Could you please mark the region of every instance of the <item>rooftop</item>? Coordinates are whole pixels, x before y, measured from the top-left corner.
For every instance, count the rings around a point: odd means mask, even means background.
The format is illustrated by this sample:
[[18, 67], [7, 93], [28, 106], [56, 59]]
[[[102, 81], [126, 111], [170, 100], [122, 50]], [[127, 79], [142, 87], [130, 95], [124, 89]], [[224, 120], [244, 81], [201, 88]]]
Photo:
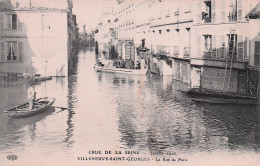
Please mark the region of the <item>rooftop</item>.
[[256, 8], [254, 8], [249, 12], [247, 16], [251, 19], [259, 19], [260, 17], [260, 2], [254, 7]]
[[69, 11], [67, 9], [51, 8], [37, 6], [27, 7], [19, 7], [21, 6], [17, 7], [7, 6], [2, 6], [4, 7], [0, 8], [0, 11], [17, 11], [15, 12], [20, 11], [35, 12], [65, 12]]

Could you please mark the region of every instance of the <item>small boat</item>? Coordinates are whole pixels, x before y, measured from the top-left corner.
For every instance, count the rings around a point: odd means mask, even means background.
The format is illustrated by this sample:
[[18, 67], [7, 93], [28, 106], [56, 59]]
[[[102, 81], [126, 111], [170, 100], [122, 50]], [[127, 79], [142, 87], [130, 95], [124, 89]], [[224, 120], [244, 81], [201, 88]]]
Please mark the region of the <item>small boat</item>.
[[36, 99], [34, 104], [34, 108], [31, 110], [30, 111], [28, 102], [21, 104], [18, 105], [10, 109], [4, 111], [7, 116], [11, 118], [22, 118], [31, 116], [35, 115], [40, 114], [52, 108], [52, 104], [54, 103], [56, 99], [52, 97], [43, 97], [45, 98]]
[[146, 75], [146, 74], [148, 70], [147, 68], [141, 69], [134, 69], [120, 68], [112, 67], [100, 66], [96, 64], [94, 67], [94, 70], [97, 72], [109, 72], [120, 73], [129, 74], [142, 75]]

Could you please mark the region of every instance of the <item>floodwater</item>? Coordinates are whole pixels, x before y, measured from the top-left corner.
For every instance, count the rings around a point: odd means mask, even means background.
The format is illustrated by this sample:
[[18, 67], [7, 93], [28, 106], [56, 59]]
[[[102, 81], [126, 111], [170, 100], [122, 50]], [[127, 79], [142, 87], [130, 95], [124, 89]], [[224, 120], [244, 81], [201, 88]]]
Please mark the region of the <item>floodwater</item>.
[[21, 156], [29, 154], [38, 154], [48, 156], [84, 156], [89, 155], [90, 150], [100, 151], [109, 150], [133, 150], [143, 154], [171, 152], [177, 155], [183, 154], [192, 155], [199, 153], [213, 154], [217, 152], [229, 154], [259, 154], [260, 146], [260, 117], [258, 108], [253, 106], [231, 105], [213, 105], [193, 103], [190, 96], [178, 90], [178, 83], [172, 81], [171, 77], [164, 77], [152, 75], [142, 76], [95, 72], [92, 67], [96, 62], [97, 56], [93, 51], [87, 50], [79, 53], [78, 62], [75, 66], [75, 75], [67, 78], [56, 78], [36, 85], [37, 97], [51, 96], [56, 98], [55, 106], [69, 108], [62, 111], [57, 108], [36, 116], [22, 119], [10, 119], [4, 115], [3, 110], [26, 100], [28, 83], [22, 81], [14, 83], [2, 83], [0, 87], [0, 153], [1, 157], [11, 154]]

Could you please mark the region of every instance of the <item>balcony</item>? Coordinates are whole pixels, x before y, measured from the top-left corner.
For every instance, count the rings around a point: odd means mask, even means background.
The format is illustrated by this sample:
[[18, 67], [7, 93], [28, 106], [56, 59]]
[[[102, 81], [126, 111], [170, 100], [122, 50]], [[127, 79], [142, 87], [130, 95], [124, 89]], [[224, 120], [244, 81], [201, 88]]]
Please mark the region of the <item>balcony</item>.
[[153, 45], [151, 45], [151, 53], [154, 54], [155, 52], [155, 46]]
[[212, 52], [210, 51], [203, 51], [203, 58], [207, 59], [211, 59], [212, 57]]
[[184, 47], [184, 58], [189, 58], [190, 56], [190, 47]]
[[204, 20], [204, 23], [211, 23], [211, 18], [208, 13], [202, 12], [202, 20]]
[[171, 47], [167, 46], [158, 45], [157, 48], [157, 53], [160, 54], [165, 55], [169, 55], [170, 53], [170, 48]]
[[229, 22], [233, 22], [237, 21], [237, 14], [234, 12], [230, 12], [228, 18], [229, 18]]

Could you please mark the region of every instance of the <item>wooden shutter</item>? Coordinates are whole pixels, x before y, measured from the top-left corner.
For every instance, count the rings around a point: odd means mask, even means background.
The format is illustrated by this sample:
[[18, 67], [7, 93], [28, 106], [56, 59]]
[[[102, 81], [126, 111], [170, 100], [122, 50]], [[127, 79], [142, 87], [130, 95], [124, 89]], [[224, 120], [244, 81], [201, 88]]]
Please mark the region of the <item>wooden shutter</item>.
[[225, 22], [226, 20], [226, 15], [225, 10], [226, 12], [225, 7], [225, 2], [226, 4], [225, 0], [222, 0], [221, 3], [222, 3], [221, 6], [221, 22]]
[[0, 54], [1, 52], [0, 57], [0, 61], [5, 61], [6, 59], [6, 43], [4, 42], [0, 42], [0, 52], [1, 50]]
[[212, 57], [210, 58], [214, 58], [212, 59], [216, 58], [217, 54], [216, 43], [216, 35], [213, 35], [212, 38]]
[[219, 47], [218, 45], [219, 48], [217, 52], [218, 56], [218, 59], [223, 59], [225, 56], [225, 40], [224, 35], [220, 35], [219, 38]]
[[242, 10], [242, 0], [237, 0], [237, 21], [241, 21], [242, 19], [242, 13], [243, 15]]
[[3, 30], [4, 28], [4, 18], [5, 18], [3, 13], [0, 13], [0, 30]]
[[249, 57], [248, 53], [247, 52], [247, 45], [248, 47], [247, 41], [247, 37], [245, 35], [244, 40], [244, 59], [248, 59]]
[[196, 13], [198, 13], [197, 18], [197, 22], [200, 23], [202, 22], [202, 3], [204, 2], [198, 1], [197, 4], [198, 5], [197, 8], [198, 12]]
[[19, 62], [23, 61], [23, 46], [22, 42], [18, 42], [18, 61], [21, 61]]
[[197, 57], [202, 57], [201, 54], [201, 36], [199, 36], [201, 35], [197, 36], [197, 42], [196, 40], [197, 46]]
[[243, 39], [243, 35], [238, 35], [237, 38], [237, 59], [239, 60], [243, 60], [244, 59], [243, 56], [244, 58], [243, 54], [244, 52], [243, 47], [244, 49], [243, 44], [244, 44]]
[[22, 30], [22, 23], [19, 18], [17, 14], [17, 20], [18, 30]]
[[216, 1], [214, 0], [212, 0], [211, 7], [211, 21], [212, 23], [216, 22]]
[[5, 29], [11, 29], [12, 27], [12, 23], [11, 25], [12, 21], [12, 15], [10, 14], [6, 14], [5, 17], [5, 21], [6, 25], [5, 23]]

